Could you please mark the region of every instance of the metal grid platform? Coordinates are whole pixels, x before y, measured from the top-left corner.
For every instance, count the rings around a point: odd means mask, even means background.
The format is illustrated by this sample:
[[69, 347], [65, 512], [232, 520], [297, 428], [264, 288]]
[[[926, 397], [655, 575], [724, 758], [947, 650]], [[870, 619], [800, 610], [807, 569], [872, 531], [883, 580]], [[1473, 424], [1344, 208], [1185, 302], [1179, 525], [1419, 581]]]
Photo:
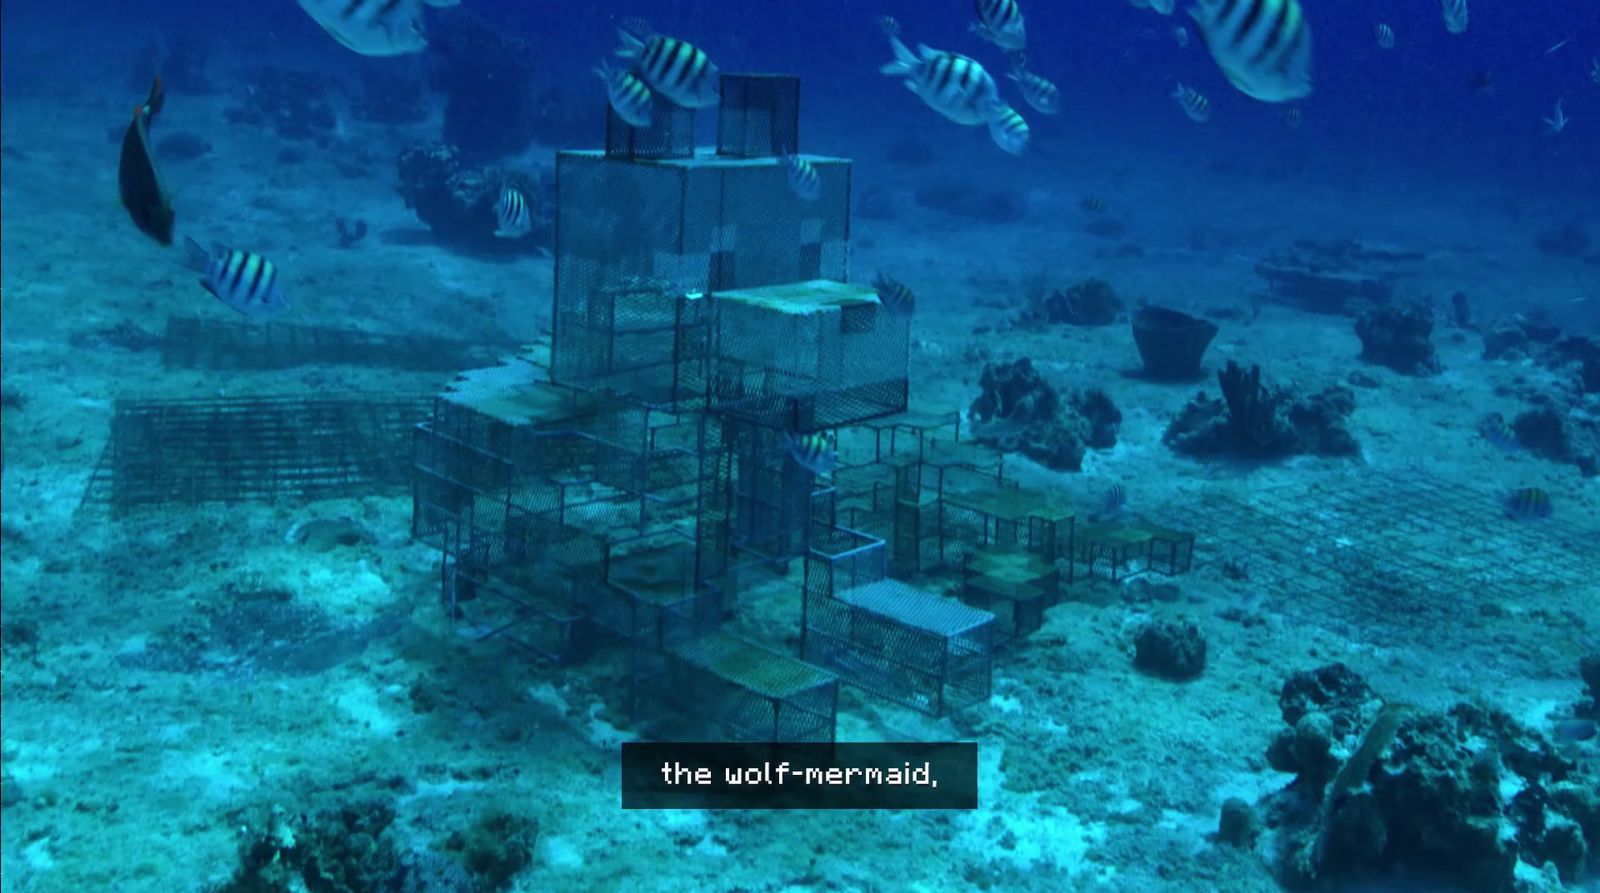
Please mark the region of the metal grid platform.
[[713, 633], [668, 645], [666, 649], [635, 648], [633, 652], [633, 716], [657, 738], [685, 740], [774, 741], [834, 741], [836, 723], [838, 679], [821, 669], [724, 633]]
[[838, 674], [841, 679], [876, 696], [936, 717], [988, 699], [992, 677], [994, 615], [913, 587], [894, 579], [884, 579], [861, 586], [837, 590], [832, 597], [820, 597], [807, 591], [801, 645], [804, 659]]
[[427, 416], [432, 397], [391, 397], [317, 399], [300, 397], [122, 400], [115, 402], [110, 439], [84, 494], [84, 504], [108, 504], [117, 511], [140, 505], [256, 501], [278, 499], [316, 500], [404, 490], [410, 478], [411, 428]]
[[[1592, 616], [1600, 599], [1600, 531], [1560, 517], [1522, 524], [1504, 517], [1500, 495], [1441, 480], [1419, 470], [1382, 474], [1364, 470], [1358, 475], [1252, 491], [1247, 497], [1211, 496], [1170, 517], [1200, 532], [1195, 559], [1202, 565], [1231, 564], [1251, 591], [1265, 595], [1265, 607], [1305, 623], [1348, 632], [1366, 641], [1390, 645], [1417, 644], [1433, 649], [1478, 643], [1495, 652], [1503, 648], [1485, 628], [1484, 606], [1521, 606], [1553, 615]], [[1552, 638], [1585, 635], [1577, 623], [1549, 623]]]
[[486, 364], [515, 344], [496, 345], [428, 335], [375, 333], [362, 330], [226, 319], [204, 319], [169, 316], [162, 342], [162, 359], [164, 368], [269, 370], [311, 365], [350, 365], [420, 371], [458, 370]]

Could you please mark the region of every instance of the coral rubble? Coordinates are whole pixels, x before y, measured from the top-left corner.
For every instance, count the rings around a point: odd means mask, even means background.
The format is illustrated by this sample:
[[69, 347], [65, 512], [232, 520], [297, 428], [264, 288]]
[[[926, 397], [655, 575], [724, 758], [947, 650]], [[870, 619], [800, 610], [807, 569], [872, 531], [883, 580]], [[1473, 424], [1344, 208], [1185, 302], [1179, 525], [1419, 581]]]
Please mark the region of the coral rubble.
[[1178, 622], [1158, 620], [1144, 625], [1135, 636], [1135, 666], [1148, 673], [1172, 680], [1188, 680], [1198, 677], [1204, 670], [1207, 652], [1206, 639], [1197, 625], [1189, 621]]
[[1105, 393], [1098, 390], [1077, 391], [1064, 399], [1033, 367], [1030, 359], [1024, 358], [1008, 363], [986, 365], [980, 377], [981, 394], [970, 407], [975, 439], [1007, 452], [1018, 452], [1054, 470], [1081, 470], [1083, 457], [1088, 449], [1106, 449], [1114, 446], [1122, 415]]
[[1065, 287], [1055, 288], [1039, 288], [1029, 299], [1034, 305], [1027, 310], [1024, 321], [1039, 324], [1059, 323], [1089, 327], [1111, 325], [1123, 317], [1126, 305], [1107, 282], [1091, 277]]
[[1385, 366], [1401, 374], [1419, 376], [1437, 373], [1441, 368], [1430, 339], [1434, 323], [1431, 311], [1424, 304], [1372, 307], [1360, 314], [1355, 324], [1355, 330], [1362, 344], [1361, 358], [1365, 361]]
[[[465, 164], [455, 147], [439, 143], [420, 143], [407, 148], [398, 158], [399, 191], [408, 207], [440, 237], [462, 244], [503, 250], [519, 244], [548, 245], [552, 223], [553, 184], [548, 177], [535, 178], [520, 172], [489, 166], [472, 166]], [[518, 189], [528, 202], [534, 229], [527, 240], [497, 239], [495, 206], [503, 184]]]
[[1286, 728], [1268, 748], [1268, 762], [1279, 771], [1296, 773], [1295, 781], [1262, 803], [1276, 837], [1273, 849], [1280, 877], [1288, 887], [1305, 889], [1332, 878], [1368, 876], [1400, 868], [1432, 872], [1469, 889], [1497, 893], [1524, 890], [1526, 876], [1544, 874], [1571, 883], [1596, 868], [1596, 846], [1600, 844], [1600, 797], [1593, 772], [1562, 756], [1542, 735], [1494, 707], [1464, 703], [1440, 713], [1382, 701], [1361, 678], [1342, 665], [1335, 664], [1289, 677], [1280, 699]]
[[1372, 247], [1350, 240], [1323, 242], [1298, 239], [1290, 249], [1275, 252], [1257, 264], [1256, 271], [1267, 282], [1270, 295], [1277, 300], [1313, 312], [1338, 315], [1351, 313], [1355, 306], [1387, 304], [1393, 297], [1395, 282], [1411, 273], [1407, 266], [1426, 259], [1421, 253]]
[[1311, 396], [1302, 396], [1283, 386], [1263, 386], [1258, 365], [1247, 372], [1231, 360], [1217, 375], [1224, 400], [1209, 398], [1203, 392], [1191, 400], [1163, 434], [1163, 442], [1179, 453], [1200, 456], [1231, 456], [1254, 459], [1278, 458], [1292, 455], [1349, 456], [1358, 452], [1358, 445], [1344, 424], [1354, 407], [1354, 395], [1346, 388], [1332, 387]]

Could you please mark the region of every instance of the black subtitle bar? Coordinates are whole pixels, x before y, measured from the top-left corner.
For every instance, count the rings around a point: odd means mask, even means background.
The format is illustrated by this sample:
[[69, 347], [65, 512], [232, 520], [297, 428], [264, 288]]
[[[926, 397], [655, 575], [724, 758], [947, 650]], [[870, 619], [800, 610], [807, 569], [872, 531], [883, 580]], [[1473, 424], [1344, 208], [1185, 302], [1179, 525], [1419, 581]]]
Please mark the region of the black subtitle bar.
[[622, 747], [622, 807], [631, 809], [973, 809], [977, 807], [977, 744], [947, 742], [943, 743], [624, 743]]

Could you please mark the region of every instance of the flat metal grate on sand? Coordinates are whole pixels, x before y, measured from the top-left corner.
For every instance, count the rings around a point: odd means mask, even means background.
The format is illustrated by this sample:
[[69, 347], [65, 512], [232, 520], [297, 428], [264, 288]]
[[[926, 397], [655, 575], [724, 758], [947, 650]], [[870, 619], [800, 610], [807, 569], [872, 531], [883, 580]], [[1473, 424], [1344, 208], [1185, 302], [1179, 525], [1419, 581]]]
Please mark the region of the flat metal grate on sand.
[[[1171, 514], [1173, 523], [1199, 532], [1196, 558], [1205, 565], [1236, 564], [1245, 588], [1264, 597], [1269, 608], [1314, 625], [1352, 630], [1364, 640], [1387, 644], [1438, 642], [1453, 636], [1468, 636], [1490, 619], [1485, 607], [1538, 610], [1559, 618], [1563, 612], [1593, 612], [1600, 599], [1600, 533], [1559, 517], [1520, 524], [1504, 515], [1500, 496], [1415, 471], [1355, 476], [1254, 490], [1239, 496], [1212, 496]], [[1572, 631], [1572, 625], [1558, 621], [1552, 625]]]
[[358, 329], [169, 316], [161, 348], [164, 368], [268, 370], [310, 365], [349, 365], [421, 371], [452, 371], [485, 365], [513, 345], [495, 345], [429, 335], [375, 333]]
[[403, 489], [409, 484], [412, 428], [430, 415], [432, 397], [410, 396], [363, 399], [322, 399], [301, 397], [117, 400], [110, 440], [85, 493], [84, 504], [108, 504], [117, 509], [167, 503], [232, 502], [281, 498], [324, 499]]

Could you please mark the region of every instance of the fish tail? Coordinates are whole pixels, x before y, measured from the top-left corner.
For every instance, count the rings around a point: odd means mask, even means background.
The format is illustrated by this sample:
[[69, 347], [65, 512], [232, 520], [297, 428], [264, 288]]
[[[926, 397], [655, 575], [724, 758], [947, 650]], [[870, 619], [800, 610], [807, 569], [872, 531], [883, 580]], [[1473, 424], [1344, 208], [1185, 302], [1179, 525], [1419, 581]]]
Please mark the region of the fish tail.
[[160, 75], [158, 73], [154, 78], [150, 94], [145, 103], [140, 109], [152, 122], [164, 105], [164, 90]]
[[184, 239], [187, 257], [183, 263], [185, 267], [197, 272], [204, 272], [211, 259], [211, 253], [206, 249], [191, 236], [185, 235]]
[[645, 45], [640, 39], [627, 31], [619, 29], [618, 33], [622, 43], [614, 53], [618, 57], [631, 60], [638, 59], [642, 53]]
[[880, 72], [886, 75], [895, 76], [907, 76], [914, 72], [920, 60], [906, 45], [898, 36], [891, 35], [889, 41], [895, 56], [895, 60], [880, 67]]

